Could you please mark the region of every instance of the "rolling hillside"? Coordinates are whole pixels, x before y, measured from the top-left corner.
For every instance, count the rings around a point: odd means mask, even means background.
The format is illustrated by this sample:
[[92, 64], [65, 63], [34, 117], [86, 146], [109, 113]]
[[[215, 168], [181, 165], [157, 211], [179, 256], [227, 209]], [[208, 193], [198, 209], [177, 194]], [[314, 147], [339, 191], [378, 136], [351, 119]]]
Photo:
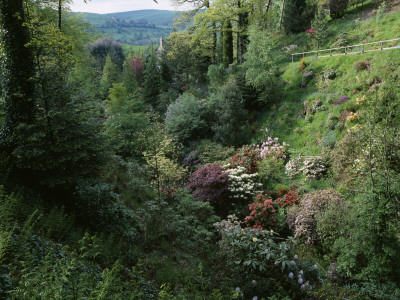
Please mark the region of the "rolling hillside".
[[114, 39], [119, 42], [131, 45], [149, 45], [152, 43], [158, 43], [159, 38], [168, 36], [173, 31], [173, 19], [178, 15], [175, 12], [166, 10], [140, 10], [136, 11], [132, 11], [106, 14], [86, 13], [76, 13], [81, 15], [89, 23], [99, 30], [99, 32]]

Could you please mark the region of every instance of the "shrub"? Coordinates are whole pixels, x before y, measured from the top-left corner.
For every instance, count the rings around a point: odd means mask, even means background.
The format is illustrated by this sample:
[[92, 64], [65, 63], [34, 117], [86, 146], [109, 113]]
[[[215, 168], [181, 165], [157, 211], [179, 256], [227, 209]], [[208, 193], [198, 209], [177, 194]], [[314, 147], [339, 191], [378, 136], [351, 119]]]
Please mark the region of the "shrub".
[[316, 227], [316, 231], [326, 252], [331, 253], [334, 242], [342, 236], [347, 236], [345, 226], [342, 226], [347, 223], [350, 218], [351, 205], [345, 201], [330, 201], [327, 206], [326, 209], [320, 212], [316, 216], [317, 222]]
[[347, 46], [350, 44], [348, 33], [340, 33], [340, 34], [336, 36], [336, 40], [335, 41], [331, 46], [333, 46], [330, 48], [338, 48], [342, 47]]
[[256, 195], [256, 202], [249, 204], [248, 205], [250, 212], [249, 216], [245, 217], [245, 223], [248, 227], [252, 227], [255, 229], [268, 229], [275, 228], [276, 219], [274, 215], [275, 215], [275, 210], [272, 204], [273, 203], [272, 199], [268, 199], [261, 194]]
[[198, 150], [193, 150], [185, 157], [182, 163], [182, 166], [185, 167], [189, 168], [190, 171], [193, 171], [197, 169], [203, 163], [202, 158]]
[[301, 167], [303, 163], [303, 158], [300, 154], [299, 156], [295, 158], [290, 160], [285, 166], [285, 172], [288, 177], [289, 175], [289, 178], [294, 179], [298, 174], [302, 173], [301, 168]]
[[335, 144], [337, 139], [335, 131], [329, 131], [324, 137], [321, 143], [321, 145], [328, 148], [333, 149], [333, 148]]
[[263, 184], [265, 188], [270, 188], [272, 187], [274, 183], [278, 183], [284, 174], [284, 161], [280, 159], [272, 158], [267, 158], [262, 160], [259, 164], [259, 171], [258, 173], [262, 180]]
[[297, 186], [292, 186], [289, 188], [289, 192], [285, 194], [282, 198], [278, 198], [275, 202], [276, 203], [281, 207], [285, 207], [283, 208], [289, 207], [300, 204], [300, 198]]
[[287, 155], [287, 149], [290, 145], [283, 142], [281, 145], [278, 141], [280, 140], [278, 138], [274, 138], [268, 137], [267, 141], [263, 141], [262, 143], [258, 145], [254, 145], [257, 152], [261, 160], [269, 158], [277, 159], [282, 160], [286, 159]]
[[191, 141], [200, 139], [207, 136], [208, 128], [205, 118], [206, 111], [203, 103], [190, 93], [185, 93], [168, 107], [166, 115], [165, 124], [168, 131], [178, 137], [178, 140], [184, 144], [187, 144]]
[[253, 174], [257, 172], [257, 163], [259, 160], [259, 152], [256, 150], [252, 149], [247, 146], [243, 146], [243, 147], [239, 149], [237, 153], [230, 159], [228, 160], [229, 166], [230, 168], [234, 169], [240, 167], [246, 168], [245, 169], [248, 174]]
[[[238, 200], [242, 202], [249, 200], [255, 196], [259, 191], [261, 184], [256, 182], [257, 180], [257, 174], [251, 174], [243, 167], [239, 166], [235, 168], [227, 169], [226, 172], [228, 174], [230, 197], [231, 199]], [[229, 165], [225, 166], [229, 168]]]
[[314, 244], [319, 242], [320, 238], [317, 233], [317, 216], [324, 211], [331, 205], [339, 205], [344, 201], [340, 193], [332, 189], [322, 190], [312, 192], [304, 195], [301, 200], [300, 206], [294, 206], [289, 210], [287, 222], [288, 222], [290, 228], [294, 229], [294, 236], [304, 240], [306, 244]]
[[339, 18], [343, 16], [347, 7], [348, 7], [349, 0], [330, 0], [329, 3], [330, 14], [333, 20], [334, 19]]
[[304, 72], [303, 71], [307, 66], [306, 59], [304, 58], [302, 58], [299, 63], [299, 65], [298, 72], [300, 73]]
[[336, 122], [337, 124], [338, 118], [336, 116], [331, 113], [330, 113], [327, 118], [326, 121], [326, 127], [331, 130], [334, 130], [335, 128]]
[[205, 201], [210, 202], [211, 205], [215, 206], [218, 213], [220, 214], [226, 212], [227, 206], [226, 208], [229, 198], [229, 185], [228, 174], [224, 172], [222, 167], [218, 165], [214, 164], [210, 164], [196, 170], [189, 178], [189, 183], [185, 186], [192, 191], [196, 201]]
[[[243, 292], [243, 299], [252, 299], [256, 293], [257, 297], [268, 299], [288, 299], [284, 296], [289, 296], [290, 299], [302, 299], [306, 298], [305, 288], [307, 283], [314, 287], [318, 286], [319, 271], [314, 264], [308, 261], [302, 260], [293, 254], [292, 245], [293, 240], [280, 240], [275, 232], [261, 229], [246, 228], [241, 230], [235, 229], [226, 233], [227, 240], [229, 247], [229, 254], [224, 252], [227, 264], [231, 269], [232, 275], [236, 280], [240, 278], [242, 283], [249, 282], [249, 285], [240, 286], [238, 290]], [[278, 298], [270, 298], [273, 294]], [[297, 275], [295, 279], [294, 274]]]
[[234, 147], [226, 147], [216, 142], [208, 140], [202, 140], [197, 148], [201, 161], [205, 163], [213, 164], [215, 163], [220, 164], [224, 164], [227, 160], [229, 158], [234, 155], [236, 151]]
[[358, 61], [354, 63], [354, 69], [358, 70], [358, 71], [362, 70], [366, 70], [369, 71], [371, 64], [371, 62], [369, 61], [364, 61], [360, 60], [362, 61]]
[[341, 95], [339, 98], [334, 101], [335, 106], [336, 105], [341, 104], [345, 102], [349, 99], [349, 97], [345, 95]]
[[326, 172], [327, 168], [322, 157], [318, 156], [311, 156], [305, 158], [303, 164], [303, 168], [302, 166], [301, 171], [305, 174], [307, 179], [318, 179], [323, 176]]
[[207, 102], [208, 114], [210, 121], [206, 128], [212, 127], [211, 128], [214, 133], [214, 140], [226, 145], [238, 146], [244, 144], [249, 139], [248, 112], [245, 110], [243, 96], [237, 84], [237, 81], [232, 75], [224, 85], [218, 87], [213, 94], [211, 94]]
[[322, 74], [324, 79], [327, 80], [332, 80], [336, 78], [336, 73], [334, 69], [328, 69], [322, 72]]
[[315, 113], [321, 110], [322, 106], [322, 101], [320, 99], [316, 99], [312, 102], [311, 109], [312, 113]]

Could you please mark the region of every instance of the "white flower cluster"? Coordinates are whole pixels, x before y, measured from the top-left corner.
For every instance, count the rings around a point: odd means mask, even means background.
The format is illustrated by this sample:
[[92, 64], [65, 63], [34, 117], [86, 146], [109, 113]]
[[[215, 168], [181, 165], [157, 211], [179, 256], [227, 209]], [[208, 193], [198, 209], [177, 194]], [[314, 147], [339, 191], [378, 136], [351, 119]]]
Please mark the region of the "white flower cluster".
[[[233, 169], [226, 169], [226, 173], [228, 173], [228, 179], [230, 184], [229, 189], [231, 193], [231, 198], [234, 199], [244, 199], [244, 200], [253, 198], [257, 194], [262, 192], [259, 188], [263, 185], [257, 182], [257, 174], [248, 174], [245, 167], [239, 166]], [[228, 165], [224, 167], [230, 167]]]
[[285, 173], [290, 177], [288, 178], [294, 179], [297, 175], [301, 173], [301, 166], [303, 162], [303, 158], [300, 154], [298, 157], [289, 161], [285, 166]]
[[226, 233], [227, 232], [231, 232], [235, 230], [236, 229], [241, 229], [241, 224], [244, 222], [241, 222], [237, 216], [233, 215], [229, 215], [226, 220], [223, 220], [219, 222], [214, 223], [213, 225], [220, 234]]
[[327, 170], [327, 168], [322, 157], [318, 156], [311, 156], [305, 158], [303, 164], [303, 168], [302, 166], [301, 171], [305, 174], [307, 179], [317, 179], [321, 177]]

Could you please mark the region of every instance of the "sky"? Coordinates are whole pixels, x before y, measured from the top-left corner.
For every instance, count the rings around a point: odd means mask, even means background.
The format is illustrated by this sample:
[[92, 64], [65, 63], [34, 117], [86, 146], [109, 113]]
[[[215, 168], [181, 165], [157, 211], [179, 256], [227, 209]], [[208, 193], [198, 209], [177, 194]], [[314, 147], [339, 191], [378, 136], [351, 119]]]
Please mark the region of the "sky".
[[[136, 10], [149, 9], [171, 10], [175, 10], [171, 0], [157, 0], [158, 4], [151, 0], [91, 0], [84, 4], [84, 0], [74, 0], [70, 7], [72, 11], [79, 12], [105, 13], [120, 12]], [[178, 10], [182, 10], [181, 8]]]

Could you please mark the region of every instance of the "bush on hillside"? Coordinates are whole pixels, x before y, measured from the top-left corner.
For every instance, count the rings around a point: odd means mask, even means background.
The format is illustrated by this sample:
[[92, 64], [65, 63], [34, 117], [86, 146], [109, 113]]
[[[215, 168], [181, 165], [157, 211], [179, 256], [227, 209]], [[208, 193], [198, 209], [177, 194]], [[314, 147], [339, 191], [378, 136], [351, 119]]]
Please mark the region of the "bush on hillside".
[[303, 240], [307, 244], [314, 244], [320, 241], [320, 237], [317, 232], [317, 225], [318, 215], [328, 209], [329, 205], [339, 205], [344, 201], [342, 195], [334, 189], [329, 189], [327, 190], [318, 190], [304, 195], [301, 200], [299, 206], [293, 206], [289, 211], [287, 221], [289, 225], [294, 231], [294, 236]]
[[178, 138], [178, 141], [186, 145], [191, 141], [199, 140], [199, 139], [207, 137], [207, 133], [209, 132], [207, 123], [205, 120], [206, 115], [205, 100], [201, 100], [189, 93], [186, 93], [181, 96], [173, 103], [168, 106], [165, 122], [167, 130]]
[[228, 174], [222, 170], [224, 169], [220, 165], [214, 164], [210, 164], [196, 170], [189, 178], [189, 182], [186, 186], [193, 194], [196, 201], [207, 201], [216, 208], [217, 213], [222, 214], [227, 213], [227, 205], [229, 202], [229, 185]]
[[370, 69], [371, 63], [370, 61], [365, 61], [361, 60], [354, 63], [354, 69], [358, 70], [358, 71], [362, 70], [366, 70], [368, 71]]

